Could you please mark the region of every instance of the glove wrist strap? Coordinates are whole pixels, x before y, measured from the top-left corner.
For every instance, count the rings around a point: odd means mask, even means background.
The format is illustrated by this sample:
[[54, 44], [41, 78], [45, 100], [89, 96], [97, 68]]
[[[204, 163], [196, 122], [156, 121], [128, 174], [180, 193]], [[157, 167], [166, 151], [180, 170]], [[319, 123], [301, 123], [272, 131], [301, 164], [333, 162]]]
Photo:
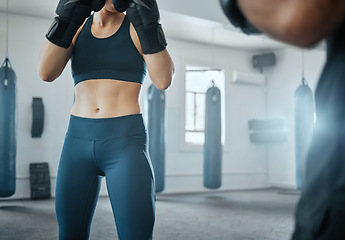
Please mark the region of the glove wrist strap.
[[68, 22], [58, 17], [55, 17], [53, 22], [46, 35], [47, 39], [54, 44], [64, 48], [68, 48], [71, 44], [73, 38], [79, 27], [79, 24], [75, 24], [72, 22]]
[[154, 23], [154, 24], [147, 26], [140, 26], [136, 27], [136, 29], [141, 45], [143, 54], [153, 54], [162, 51], [166, 48], [167, 44], [164, 32], [161, 25], [158, 23]]

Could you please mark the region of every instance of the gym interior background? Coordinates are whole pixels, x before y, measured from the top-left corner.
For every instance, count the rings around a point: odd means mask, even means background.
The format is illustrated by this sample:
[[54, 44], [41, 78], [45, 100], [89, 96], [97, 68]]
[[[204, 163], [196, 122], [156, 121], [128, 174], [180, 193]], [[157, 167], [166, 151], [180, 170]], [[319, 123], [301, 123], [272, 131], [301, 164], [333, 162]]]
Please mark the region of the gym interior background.
[[[161, 12], [161, 21], [168, 40], [168, 49], [176, 66], [176, 74], [172, 85], [165, 93], [165, 180], [164, 191], [158, 194], [156, 239], [211, 239], [207, 234], [199, 235], [203, 228], [188, 228], [185, 223], [174, 230], [174, 224], [169, 223], [170, 234], [164, 231], [159, 219], [169, 218], [170, 208], [178, 210], [182, 203], [193, 206], [193, 202], [200, 203], [202, 197], [211, 194], [210, 200], [219, 200], [217, 196], [229, 201], [242, 197], [244, 202], [257, 199], [265, 193], [263, 213], [274, 204], [270, 204], [279, 192], [295, 192], [288, 212], [289, 220], [287, 231], [284, 223], [278, 223], [273, 220], [268, 224], [278, 224], [287, 232], [270, 234], [269, 230], [263, 235], [243, 229], [242, 233], [237, 235], [224, 229], [231, 228], [231, 219], [222, 218], [223, 229], [218, 229], [212, 234], [213, 239], [289, 239], [288, 233], [293, 227], [293, 207], [298, 198], [296, 186], [295, 133], [295, 91], [301, 83], [303, 70], [310, 88], [314, 91], [326, 57], [322, 44], [312, 49], [301, 50], [272, 40], [265, 36], [246, 36], [232, 26], [225, 17], [217, 1], [199, 0], [196, 6], [195, 1], [175, 0], [157, 0]], [[6, 25], [6, 0], [1, 0], [0, 5], [0, 59], [5, 59], [7, 36], [9, 57], [17, 77], [17, 146], [16, 169], [16, 193], [9, 198], [0, 198], [0, 239], [39, 239], [37, 238], [6, 238], [4, 225], [8, 224], [10, 214], [3, 206], [16, 204], [30, 206], [30, 186], [29, 163], [48, 162], [49, 166], [52, 197], [54, 193], [57, 168], [72, 105], [74, 101], [73, 81], [69, 63], [61, 76], [51, 84], [40, 80], [37, 71], [37, 61], [39, 52], [45, 41], [45, 35], [55, 14], [57, 0], [33, 1], [9, 0], [8, 31]], [[195, 85], [188, 83], [189, 73], [195, 70], [206, 73], [196, 76], [204, 79], [203, 87], [206, 91], [212, 84], [212, 79], [222, 92], [222, 141], [223, 145], [222, 158], [222, 186], [214, 191], [203, 187], [203, 169], [204, 153], [202, 135], [191, 137], [188, 132], [193, 132], [193, 126], [187, 123], [191, 109], [204, 108], [202, 101], [193, 102], [188, 95]], [[255, 144], [250, 141], [251, 131], [248, 126], [249, 120], [263, 120], [266, 119], [281, 119], [284, 123], [285, 140], [267, 144]], [[34, 97], [42, 98], [44, 105], [44, 128], [41, 138], [32, 138], [31, 133], [33, 109], [32, 102]], [[264, 67], [260, 69], [253, 66], [253, 56], [261, 55], [273, 52], [276, 59], [275, 65]], [[148, 89], [152, 82], [147, 75], [140, 98], [144, 116]], [[224, 210], [232, 216], [240, 213], [231, 212], [231, 205], [224, 205]], [[249, 79], [235, 81], [234, 72]], [[107, 196], [105, 183], [101, 191], [101, 196]], [[160, 215], [159, 205], [166, 209], [165, 215]], [[92, 235], [96, 239], [109, 239], [104, 236]], [[240, 233], [244, 224], [238, 223], [237, 229]], [[42, 209], [51, 209], [41, 202]], [[174, 206], [174, 200], [168, 201], [170, 195], [178, 204]], [[283, 201], [284, 193], [277, 201]], [[181, 210], [180, 221], [184, 218]], [[202, 208], [194, 214], [202, 213]], [[115, 234], [114, 228], [108, 231]], [[53, 202], [48, 204], [53, 209]]]

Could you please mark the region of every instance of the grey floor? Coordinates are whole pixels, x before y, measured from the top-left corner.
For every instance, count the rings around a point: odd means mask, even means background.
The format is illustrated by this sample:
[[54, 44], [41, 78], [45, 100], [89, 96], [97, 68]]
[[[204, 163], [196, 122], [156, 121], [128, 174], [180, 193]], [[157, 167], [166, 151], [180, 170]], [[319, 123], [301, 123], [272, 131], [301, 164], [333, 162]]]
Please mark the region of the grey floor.
[[[295, 206], [299, 197], [295, 192], [288, 192], [277, 189], [265, 189], [261, 190], [216, 192], [185, 194], [161, 194], [157, 196], [156, 213], [156, 222], [154, 234], [154, 240], [284, 240], [289, 240], [293, 229], [293, 215]], [[57, 229], [58, 229], [54, 211], [54, 199], [49, 200], [34, 200], [0, 201], [0, 240], [54, 240], [58, 238]], [[114, 221], [108, 197], [101, 197], [98, 203], [92, 225], [90, 239], [97, 240], [117, 239]]]

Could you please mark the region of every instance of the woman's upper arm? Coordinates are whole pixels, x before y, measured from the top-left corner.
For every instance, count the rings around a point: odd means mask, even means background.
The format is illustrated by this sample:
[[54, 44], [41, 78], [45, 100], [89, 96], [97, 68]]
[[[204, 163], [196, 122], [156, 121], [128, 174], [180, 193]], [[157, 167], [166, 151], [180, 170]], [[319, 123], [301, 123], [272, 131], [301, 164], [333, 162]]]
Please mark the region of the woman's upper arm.
[[254, 1], [250, 0], [238, 0], [239, 6], [249, 21], [262, 31], [270, 35], [279, 40], [304, 47], [310, 47], [332, 32], [345, 18], [345, 0], [259, 0]]
[[53, 81], [58, 77], [59, 77], [66, 65], [70, 57], [72, 50], [72, 45], [67, 49], [58, 46], [48, 41], [46, 41], [40, 53], [38, 63], [38, 68], [40, 78], [44, 81], [48, 81], [49, 82]]
[[82, 25], [75, 35], [69, 48], [66, 49], [56, 45], [47, 40], [41, 50], [38, 61], [38, 70], [40, 78], [44, 81], [51, 82], [60, 76], [72, 55], [74, 46], [78, 35], [82, 27]]

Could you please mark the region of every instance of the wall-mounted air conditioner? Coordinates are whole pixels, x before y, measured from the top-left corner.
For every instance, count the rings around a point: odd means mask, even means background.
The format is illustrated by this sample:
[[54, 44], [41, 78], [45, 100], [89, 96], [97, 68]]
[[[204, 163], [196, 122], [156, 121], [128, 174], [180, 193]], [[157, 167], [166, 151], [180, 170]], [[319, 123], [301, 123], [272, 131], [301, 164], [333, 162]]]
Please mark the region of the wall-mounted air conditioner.
[[234, 71], [232, 74], [232, 82], [238, 84], [257, 85], [264, 85], [265, 83], [265, 77], [263, 74], [253, 73], [247, 73]]

